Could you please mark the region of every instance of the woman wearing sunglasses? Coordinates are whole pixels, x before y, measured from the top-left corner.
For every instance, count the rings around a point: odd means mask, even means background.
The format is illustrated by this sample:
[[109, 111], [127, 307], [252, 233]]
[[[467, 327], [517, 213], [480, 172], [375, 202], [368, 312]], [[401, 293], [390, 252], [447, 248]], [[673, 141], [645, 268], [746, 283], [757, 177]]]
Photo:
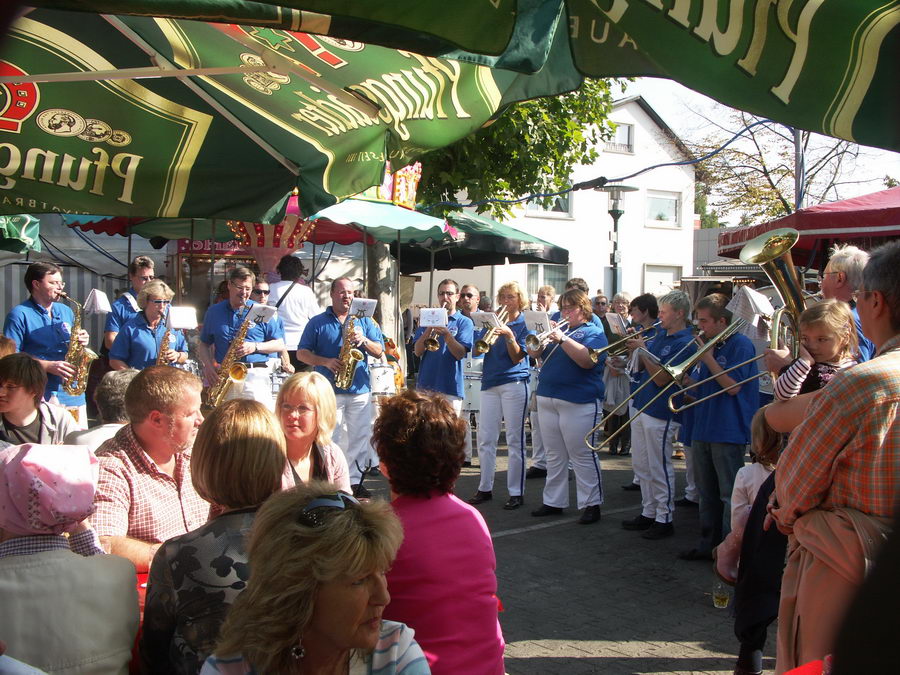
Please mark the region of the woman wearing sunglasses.
[[[131, 319], [127, 321], [121, 331], [117, 334], [110, 350], [110, 366], [115, 370], [134, 368], [139, 370], [152, 365], [156, 366], [165, 333], [169, 309], [174, 292], [162, 280], [153, 280], [144, 285], [138, 294], [137, 303], [141, 311]], [[179, 330], [170, 330], [169, 335], [168, 347], [163, 354], [163, 362], [172, 365], [185, 362], [188, 358], [188, 349], [184, 334]]]
[[219, 673], [234, 675], [366, 673], [414, 675], [431, 673], [423, 653], [413, 638], [413, 631], [403, 624], [382, 620], [382, 612], [390, 600], [385, 577], [403, 538], [401, 524], [387, 503], [377, 501], [362, 503], [328, 483], [315, 482], [273, 495], [260, 509], [249, 536], [249, 561], [252, 573], [245, 589], [234, 603], [223, 626], [215, 652], [205, 663], [200, 675]]

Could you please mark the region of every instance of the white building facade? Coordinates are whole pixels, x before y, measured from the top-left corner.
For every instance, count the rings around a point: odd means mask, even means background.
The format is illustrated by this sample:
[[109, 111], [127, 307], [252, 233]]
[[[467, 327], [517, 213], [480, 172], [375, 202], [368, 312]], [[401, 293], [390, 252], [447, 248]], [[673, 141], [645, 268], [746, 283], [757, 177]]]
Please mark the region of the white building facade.
[[[552, 209], [546, 210], [532, 204], [518, 210], [509, 225], [569, 250], [569, 265], [513, 264], [435, 272], [435, 282], [447, 276], [462, 284], [471, 283], [493, 298], [499, 286], [508, 281], [516, 281], [533, 297], [541, 285], [550, 284], [560, 293], [567, 278], [580, 277], [586, 280], [592, 294], [599, 289], [611, 296], [614, 287], [633, 296], [646, 292], [661, 294], [676, 286], [680, 277], [692, 275], [693, 268], [694, 166], [690, 164], [658, 168], [617, 182], [638, 189], [623, 194], [618, 230], [618, 277], [614, 285], [611, 263], [613, 220], [608, 212], [612, 205], [609, 193], [593, 190], [574, 191], [558, 199]], [[654, 165], [688, 161], [691, 155], [670, 129], [641, 96], [616, 101], [610, 119], [618, 124], [615, 137], [601, 148], [596, 162], [590, 166], [577, 166], [571, 178], [573, 184], [603, 176], [613, 181]], [[416, 285], [414, 300], [416, 304], [429, 305], [434, 301], [428, 297], [429, 278], [426, 272]]]

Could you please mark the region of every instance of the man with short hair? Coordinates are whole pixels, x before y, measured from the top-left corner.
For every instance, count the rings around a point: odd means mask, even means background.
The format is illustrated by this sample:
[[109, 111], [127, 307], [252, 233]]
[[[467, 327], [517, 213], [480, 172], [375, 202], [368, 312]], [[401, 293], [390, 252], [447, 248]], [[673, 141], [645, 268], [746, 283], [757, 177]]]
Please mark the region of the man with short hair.
[[128, 269], [130, 284], [130, 289], [119, 296], [111, 305], [111, 310], [106, 319], [104, 333], [104, 353], [111, 348], [116, 336], [128, 322], [136, 316], [140, 311], [138, 303], [138, 294], [144, 286], [155, 278], [154, 267], [154, 261], [146, 256], [137, 256], [130, 263]]
[[[34, 262], [27, 268], [23, 282], [31, 297], [11, 310], [6, 317], [3, 333], [15, 342], [17, 351], [28, 353], [36, 359], [48, 376], [44, 392], [44, 400], [51, 400], [55, 397], [60, 404], [70, 410], [82, 424], [86, 421], [85, 394], [71, 395], [64, 391], [64, 382], [76, 375], [76, 368], [65, 359], [73, 336], [74, 312], [69, 306], [58, 301], [65, 287], [61, 268], [52, 263]], [[75, 338], [85, 347], [89, 341], [88, 333], [83, 328]]]
[[891, 241], [872, 252], [856, 294], [862, 329], [878, 349], [873, 359], [836, 373], [829, 383], [817, 393], [779, 458], [776, 479], [776, 498], [771, 513], [781, 531], [789, 535], [789, 556], [783, 579], [779, 617], [777, 667], [778, 673], [832, 653], [836, 632], [845, 611], [888, 529], [900, 492], [900, 241]]
[[[286, 255], [281, 258], [276, 268], [282, 280], [270, 285], [270, 294], [267, 300], [269, 304], [278, 306], [278, 317], [284, 322], [284, 339], [291, 365], [298, 372], [310, 369], [308, 365], [299, 361], [295, 354], [307, 322], [322, 311], [313, 290], [303, 281], [306, 271], [300, 259], [293, 255]], [[267, 301], [254, 298], [262, 302]]]
[[150, 366], [136, 375], [126, 389], [125, 406], [129, 421], [115, 436], [101, 445], [96, 454], [100, 461], [100, 475], [95, 502], [97, 509], [92, 519], [92, 524], [106, 550], [131, 560], [139, 573], [146, 572], [159, 545], [167, 539], [197, 528], [208, 520], [210, 505], [194, 491], [190, 473], [190, 451], [202, 420], [200, 394], [202, 386], [197, 377], [185, 371], [167, 366]]
[[[251, 293], [251, 299], [257, 303], [266, 304], [274, 304], [268, 302], [271, 295], [271, 288], [269, 282], [258, 277], [254, 283]], [[291, 357], [287, 349], [284, 349], [277, 354], [270, 354], [270, 359], [278, 359], [272, 362], [273, 371], [280, 367], [285, 373], [292, 374], [295, 372]], [[275, 330], [280, 330], [285, 333], [286, 325], [281, 316], [279, 308], [279, 313], [270, 320], [275, 324]]]
[[368, 317], [354, 317], [354, 334], [346, 336], [350, 344], [363, 352], [363, 359], [356, 365], [350, 387], [337, 389], [334, 376], [343, 368], [339, 357], [344, 341], [350, 306], [354, 297], [354, 282], [345, 276], [332, 281], [330, 294], [332, 305], [309, 321], [300, 340], [297, 359], [314, 367], [316, 371], [328, 378], [334, 388], [337, 402], [337, 422], [333, 440], [344, 452], [349, 468], [351, 485], [356, 496], [370, 496], [361, 483], [367, 464], [366, 460], [372, 451], [371, 442], [373, 419], [371, 404], [369, 371], [367, 356], [380, 358], [384, 351], [383, 337], [380, 328]]
[[469, 284], [461, 286], [457, 307], [465, 317], [470, 319], [473, 312], [478, 311], [480, 296], [479, 290], [476, 286]]
[[[249, 268], [238, 266], [229, 271], [227, 279], [229, 298], [209, 307], [204, 319], [198, 347], [198, 355], [203, 367], [204, 377], [211, 386], [221, 377], [218, 369], [230, 348], [255, 301], [250, 299], [256, 278]], [[266, 405], [270, 410], [274, 409], [270, 377], [273, 367], [268, 355], [284, 351], [283, 328], [279, 322], [271, 320], [266, 323], [251, 323], [242, 342], [236, 346], [237, 360], [247, 366], [247, 376], [242, 384], [232, 383], [226, 396], [226, 400], [234, 398], [250, 398]]]
[[94, 400], [100, 415], [101, 425], [92, 429], [75, 431], [68, 434], [65, 440], [66, 444], [75, 445], [85, 445], [95, 452], [103, 442], [113, 437], [128, 422], [128, 418], [125, 407], [125, 393], [130, 383], [139, 371], [132, 368], [105, 373], [93, 394]]
[[[414, 352], [421, 360], [417, 381], [417, 389], [439, 392], [449, 401], [458, 415], [468, 422], [468, 414], [462, 411], [464, 388], [463, 360], [472, 347], [474, 332], [473, 322], [456, 310], [459, 294], [459, 285], [453, 279], [445, 279], [438, 285], [437, 306], [448, 307], [448, 326], [428, 327], [420, 327], [415, 335]], [[467, 431], [465, 452], [466, 460], [472, 462], [471, 430]], [[433, 351], [426, 349], [425, 341], [428, 337], [438, 340], [438, 349]]]

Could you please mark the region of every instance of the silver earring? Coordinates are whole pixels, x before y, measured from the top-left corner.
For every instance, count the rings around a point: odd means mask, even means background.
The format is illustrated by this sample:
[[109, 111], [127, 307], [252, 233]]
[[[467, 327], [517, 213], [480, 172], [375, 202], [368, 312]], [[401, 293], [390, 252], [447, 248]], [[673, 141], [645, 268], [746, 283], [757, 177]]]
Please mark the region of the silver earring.
[[302, 660], [305, 656], [305, 650], [301, 643], [299, 643], [291, 647], [290, 652], [292, 658], [297, 661]]

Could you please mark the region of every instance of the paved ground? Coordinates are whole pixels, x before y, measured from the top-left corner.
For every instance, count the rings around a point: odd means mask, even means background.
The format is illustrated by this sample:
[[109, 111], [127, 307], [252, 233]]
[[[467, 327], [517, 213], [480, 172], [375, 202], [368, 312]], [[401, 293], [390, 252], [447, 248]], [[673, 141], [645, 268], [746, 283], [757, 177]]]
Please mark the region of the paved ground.
[[[738, 647], [729, 610], [714, 609], [711, 598], [712, 576], [710, 563], [678, 561], [677, 552], [694, 546], [698, 526], [696, 509], [677, 508], [674, 537], [652, 542], [621, 528], [620, 521], [639, 513], [639, 493], [623, 491], [620, 486], [631, 481], [630, 459], [601, 455], [604, 494], [603, 520], [589, 526], [575, 524], [578, 513], [573, 505], [562, 517], [533, 518], [530, 511], [540, 505], [543, 480], [527, 480], [524, 508], [511, 512], [501, 509], [505, 499], [505, 447], [500, 457], [493, 501], [479, 507], [493, 535], [498, 565], [499, 594], [504, 606], [501, 621], [507, 645], [506, 666], [509, 675], [599, 674], [618, 675], [662, 673], [731, 675]], [[455, 492], [464, 499], [477, 489], [478, 468], [464, 469]], [[764, 665], [768, 672], [774, 669], [774, 631], [772, 627]], [[680, 497], [683, 493], [684, 462], [675, 460]], [[384, 480], [375, 479], [370, 486], [384, 494]], [[571, 481], [571, 504], [575, 504], [574, 485]]]

